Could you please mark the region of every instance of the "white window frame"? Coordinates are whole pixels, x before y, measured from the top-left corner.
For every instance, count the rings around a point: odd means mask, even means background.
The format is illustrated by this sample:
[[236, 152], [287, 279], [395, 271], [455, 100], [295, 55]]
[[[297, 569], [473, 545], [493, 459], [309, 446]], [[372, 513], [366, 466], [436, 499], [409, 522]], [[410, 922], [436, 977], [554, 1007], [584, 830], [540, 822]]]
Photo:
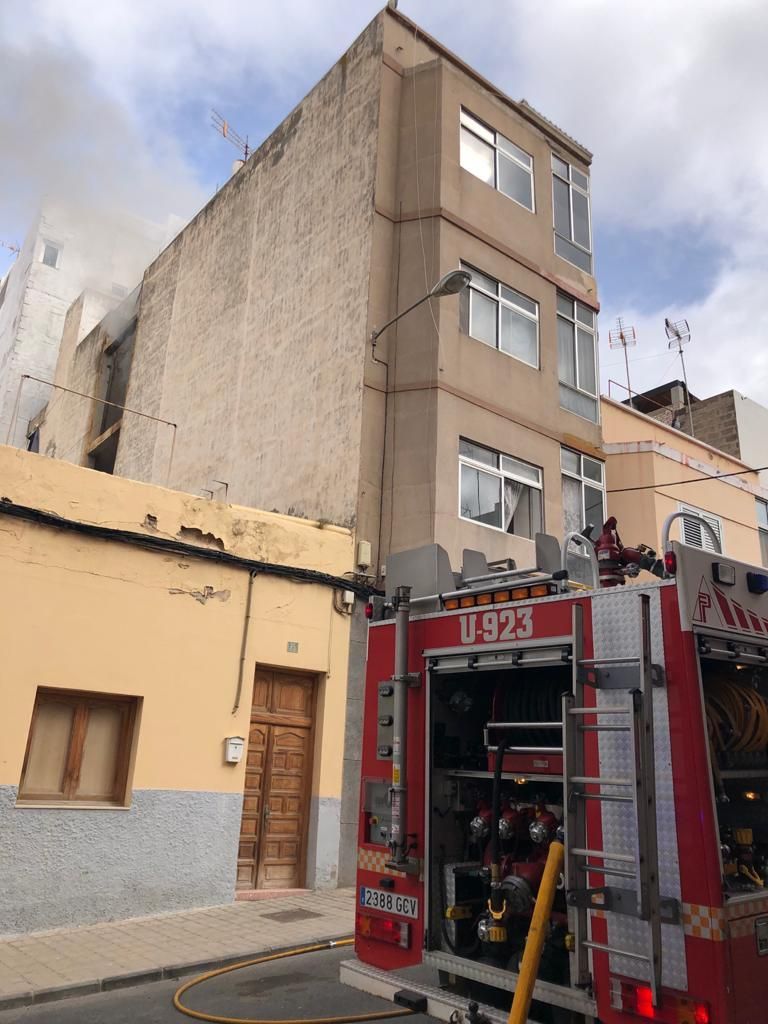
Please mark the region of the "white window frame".
[[[540, 328], [539, 303], [535, 300], [516, 289], [497, 280], [490, 275], [462, 261], [461, 268], [471, 274], [474, 272], [496, 283], [496, 293], [490, 291], [479, 281], [473, 277], [467, 290], [468, 312], [467, 322], [468, 332], [471, 337], [490, 347], [487, 341], [473, 333], [472, 325], [473, 292], [478, 292], [496, 303], [496, 350], [507, 356], [535, 369], [540, 369]], [[534, 323], [536, 327], [536, 362], [530, 362], [515, 353], [509, 352], [501, 347], [502, 333], [502, 308], [506, 308]], [[536, 308], [534, 313], [511, 300], [504, 297], [501, 288], [505, 288], [532, 304]]]
[[[42, 239], [39, 258], [39, 261], [50, 269], [59, 269], [60, 265], [62, 248], [60, 244], [50, 239]], [[56, 260], [55, 265], [48, 264], [44, 262], [45, 253], [48, 246], [56, 250]]]
[[[605, 478], [605, 462], [585, 455], [578, 451], [561, 445], [560, 456], [561, 476], [566, 476], [579, 482], [581, 486], [581, 529], [586, 528], [586, 518], [585, 485], [601, 492], [603, 505], [603, 518], [601, 522], [594, 525], [596, 529], [600, 529], [605, 521], [607, 513]], [[601, 478], [600, 483], [584, 474], [584, 459], [600, 468]], [[579, 459], [579, 468], [578, 472], [565, 467], [563, 456], [564, 451]]]
[[[541, 533], [545, 529], [544, 520], [543, 469], [515, 456], [511, 456], [466, 438], [460, 436], [459, 445], [458, 497], [457, 501], [460, 520], [510, 536], [516, 536], [529, 540], [534, 540], [523, 535], [509, 532], [502, 526], [497, 526], [477, 520], [462, 514], [461, 493], [461, 465], [480, 471], [499, 480], [500, 503], [502, 510], [502, 523], [503, 521], [503, 483], [505, 479], [513, 480], [539, 492], [541, 496]], [[497, 463], [495, 468], [484, 462], [475, 460], [461, 452], [461, 441], [472, 445], [496, 457]], [[538, 483], [534, 483], [531, 479], [502, 468], [502, 461], [505, 457], [538, 472]]]
[[[460, 107], [460, 166], [469, 173], [473, 172], [461, 163], [461, 130], [464, 129], [481, 141], [491, 146], [494, 151], [494, 182], [492, 187], [506, 197], [531, 213], [536, 214], [534, 163], [533, 156], [505, 136], [491, 128], [472, 114], [465, 107]], [[500, 178], [499, 167], [500, 153], [530, 175], [531, 184], [531, 203], [530, 207], [502, 190], [499, 185]], [[515, 154], [499, 145], [499, 138], [528, 158], [529, 163], [525, 162]]]
[[[689, 504], [679, 501], [678, 511], [701, 517], [712, 526], [718, 536], [722, 553], [725, 553], [724, 535], [722, 521], [719, 517]], [[702, 544], [690, 544], [685, 535], [685, 519], [679, 519], [680, 542], [707, 552], [716, 552], [709, 533], [696, 524], [692, 524], [699, 530], [702, 541]]]
[[[589, 175], [577, 168], [574, 169], [588, 180], [586, 189], [573, 180], [573, 165], [552, 153], [552, 176], [553, 230], [555, 239], [554, 246], [556, 255], [578, 269], [591, 275], [593, 271], [593, 234], [591, 224], [591, 211], [590, 180]], [[554, 192], [554, 178], [564, 182], [568, 186], [569, 192], [570, 237], [563, 235], [555, 229], [554, 220], [555, 199]], [[585, 247], [573, 238], [574, 215], [573, 210], [573, 193], [574, 189], [586, 198], [587, 206], [587, 225], [589, 236], [589, 249]], [[586, 271], [560, 252], [557, 251], [557, 238], [561, 238], [586, 254], [589, 258], [589, 267]], [[565, 165], [567, 169], [567, 176], [556, 166], [556, 162]]]
[[[759, 539], [762, 565], [768, 568], [768, 501], [756, 497], [756, 506], [758, 533]], [[759, 513], [761, 507], [764, 511], [765, 524], [761, 521], [761, 517]]]
[[[592, 423], [600, 423], [600, 403], [598, 394], [599, 390], [600, 372], [598, 358], [596, 315], [595, 311], [566, 293], [557, 291], [557, 300], [564, 299], [571, 303], [572, 313], [568, 316], [561, 312], [558, 304], [556, 310], [556, 319], [562, 319], [573, 325], [574, 362], [576, 383], [572, 384], [562, 379], [559, 358], [559, 333], [558, 337], [558, 379], [560, 387], [581, 393], [594, 401], [595, 405], [595, 415], [594, 419], [566, 407], [560, 402], [561, 408]], [[580, 386], [579, 375], [578, 344], [577, 332], [579, 328], [592, 335], [595, 377], [595, 391], [591, 392], [586, 388]], [[578, 314], [580, 310], [585, 311], [592, 317], [591, 325], [580, 319]]]

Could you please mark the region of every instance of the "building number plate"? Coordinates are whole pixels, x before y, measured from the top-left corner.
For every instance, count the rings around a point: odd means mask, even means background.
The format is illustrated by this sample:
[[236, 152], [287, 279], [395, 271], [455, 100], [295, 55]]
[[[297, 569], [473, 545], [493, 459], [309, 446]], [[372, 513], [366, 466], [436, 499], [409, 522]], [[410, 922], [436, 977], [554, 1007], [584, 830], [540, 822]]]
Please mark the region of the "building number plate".
[[418, 918], [419, 906], [418, 898], [399, 895], [389, 891], [375, 889], [362, 886], [360, 890], [360, 903], [361, 907], [379, 910], [413, 919]]

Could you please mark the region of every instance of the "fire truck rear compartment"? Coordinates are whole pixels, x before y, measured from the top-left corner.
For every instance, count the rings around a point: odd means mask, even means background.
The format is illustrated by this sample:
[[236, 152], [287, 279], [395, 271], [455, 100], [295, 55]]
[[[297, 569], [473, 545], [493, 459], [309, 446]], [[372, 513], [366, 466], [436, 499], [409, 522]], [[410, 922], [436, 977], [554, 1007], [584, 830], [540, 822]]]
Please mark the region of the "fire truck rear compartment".
[[[714, 800], [719, 831], [724, 891], [727, 899], [764, 894], [768, 875], [768, 667], [754, 663], [750, 656], [740, 662], [736, 652], [730, 662], [702, 654], [700, 664], [713, 784]], [[708, 645], [702, 641], [699, 648], [705, 652]]]
[[[504, 984], [503, 977], [517, 971], [550, 842], [556, 837], [563, 819], [562, 728], [539, 725], [562, 720], [562, 694], [571, 688], [571, 667], [567, 663], [538, 668], [528, 667], [430, 673], [430, 761], [429, 821], [431, 857], [429, 866], [427, 950], [435, 951], [444, 962], [443, 977], [453, 974], [466, 986], [475, 973], [471, 965], [486, 967], [482, 977], [498, 978], [496, 990], [484, 986], [478, 994], [487, 1002], [508, 1003], [510, 985]], [[566, 908], [563, 889], [557, 894], [538, 979], [567, 989], [570, 985]], [[538, 1006], [534, 1018], [557, 1024], [575, 1019], [566, 1008]], [[494, 810], [494, 774], [498, 744], [511, 748], [504, 754]], [[529, 723], [532, 728], [498, 729], [493, 723]], [[500, 892], [491, 900], [494, 872], [500, 883]], [[495, 821], [498, 842], [490, 842]]]

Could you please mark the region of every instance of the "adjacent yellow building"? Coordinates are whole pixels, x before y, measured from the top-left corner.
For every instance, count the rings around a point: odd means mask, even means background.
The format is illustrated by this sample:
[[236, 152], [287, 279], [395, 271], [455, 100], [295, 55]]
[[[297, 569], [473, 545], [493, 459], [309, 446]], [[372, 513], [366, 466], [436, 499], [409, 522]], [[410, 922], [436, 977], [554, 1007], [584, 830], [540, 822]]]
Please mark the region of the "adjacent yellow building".
[[[757, 473], [743, 462], [627, 406], [603, 397], [601, 403], [602, 413], [603, 447], [606, 454], [607, 513], [617, 518], [619, 531], [625, 544], [633, 545], [642, 542], [656, 548], [660, 547], [662, 526], [668, 514], [687, 510], [704, 516], [719, 538], [723, 552], [734, 559], [753, 564], [768, 564], [768, 491], [760, 487]], [[693, 520], [679, 519], [672, 524], [671, 537], [699, 547], [712, 547], [709, 535]]]
[[4, 447], [0, 449], [0, 624], [3, 656], [0, 683], [0, 823], [3, 865], [0, 892], [0, 935], [226, 902], [240, 889], [334, 886], [337, 878], [349, 628], [355, 584], [344, 576], [353, 566], [352, 536], [345, 528], [213, 502]]

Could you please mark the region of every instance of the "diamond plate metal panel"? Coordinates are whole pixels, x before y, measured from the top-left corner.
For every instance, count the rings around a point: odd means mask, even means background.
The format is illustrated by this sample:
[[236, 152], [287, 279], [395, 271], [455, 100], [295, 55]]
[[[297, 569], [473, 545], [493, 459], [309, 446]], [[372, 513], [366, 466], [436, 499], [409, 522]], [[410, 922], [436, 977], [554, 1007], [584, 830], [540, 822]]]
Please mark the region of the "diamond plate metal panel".
[[[652, 662], [664, 665], [664, 658], [660, 593], [658, 589], [629, 586], [622, 590], [615, 589], [593, 597], [594, 658], [640, 657], [640, 592], [650, 594]], [[666, 688], [653, 686], [653, 702], [659, 875], [661, 896], [681, 900], [667, 695]], [[602, 848], [620, 854], [635, 854], [636, 828], [633, 805], [627, 803], [600, 803], [603, 835]], [[663, 924], [662, 929], [662, 985], [687, 991], [687, 972], [683, 926]], [[600, 776], [632, 776], [634, 771], [630, 734], [621, 732], [599, 733]], [[648, 922], [614, 914], [607, 914], [609, 945], [645, 955], [649, 950]], [[648, 970], [645, 964], [623, 957], [611, 955], [611, 971], [648, 981]], [[598, 707], [629, 706], [629, 694], [625, 691], [597, 691]], [[633, 888], [628, 880], [606, 875], [606, 883], [621, 888]], [[616, 723], [616, 716], [605, 716], [600, 724]], [[606, 786], [604, 792], [623, 792]]]
[[[456, 879], [455, 870], [465, 868], [478, 868], [480, 864], [476, 861], [463, 862], [451, 862], [445, 863], [443, 867], [444, 873], [444, 887], [446, 906], [452, 906], [456, 904]], [[451, 942], [455, 944], [457, 940], [457, 924], [453, 921], [446, 921], [445, 924]], [[447, 949], [444, 939], [441, 934], [441, 942], [442, 948]]]

